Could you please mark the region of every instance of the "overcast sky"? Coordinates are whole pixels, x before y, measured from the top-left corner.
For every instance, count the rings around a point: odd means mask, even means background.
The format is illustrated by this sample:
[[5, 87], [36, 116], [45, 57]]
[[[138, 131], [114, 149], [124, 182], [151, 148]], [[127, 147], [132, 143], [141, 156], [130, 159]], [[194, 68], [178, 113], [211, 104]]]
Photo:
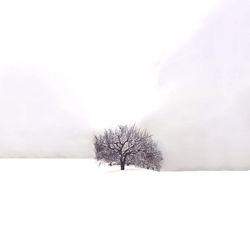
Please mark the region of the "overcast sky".
[[[41, 139], [36, 136], [41, 135], [44, 144], [48, 143], [42, 136], [50, 131], [52, 137], [48, 138], [49, 143], [62, 136], [54, 137], [53, 129], [60, 131], [64, 134], [72, 129], [75, 133], [82, 128], [101, 128], [122, 123], [138, 122], [146, 114], [154, 110], [160, 101], [157, 90], [159, 74], [159, 69], [166, 58], [171, 55], [190, 39], [195, 32], [201, 28], [206, 17], [221, 4], [220, 0], [174, 0], [156, 0], [142, 1], [136, 0], [118, 1], [113, 0], [65, 1], [60, 0], [27, 1], [9, 0], [0, 2], [0, 78], [1, 120], [5, 121], [1, 133], [12, 137], [14, 141], [19, 137], [19, 145], [23, 145], [23, 141], [29, 136], [30, 140], [28, 148], [34, 143], [41, 144]], [[30, 129], [34, 131], [33, 136], [29, 133]]]

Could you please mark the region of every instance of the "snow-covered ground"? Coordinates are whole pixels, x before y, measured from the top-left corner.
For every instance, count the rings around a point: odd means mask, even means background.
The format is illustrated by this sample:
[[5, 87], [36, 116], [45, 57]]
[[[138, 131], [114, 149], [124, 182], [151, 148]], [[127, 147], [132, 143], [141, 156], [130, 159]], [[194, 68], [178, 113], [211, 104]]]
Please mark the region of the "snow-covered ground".
[[137, 249], [160, 249], [169, 250], [183, 249], [202, 250], [220, 250], [225, 249], [250, 250], [249, 234], [250, 230], [250, 172], [158, 172], [130, 167], [127, 171], [121, 172], [117, 167], [99, 166], [94, 160], [64, 159], [60, 160], [54, 159], [26, 159], [18, 160], [0, 160], [0, 249], [50, 250], [61, 249], [77, 250], [106, 249], [126, 250]]

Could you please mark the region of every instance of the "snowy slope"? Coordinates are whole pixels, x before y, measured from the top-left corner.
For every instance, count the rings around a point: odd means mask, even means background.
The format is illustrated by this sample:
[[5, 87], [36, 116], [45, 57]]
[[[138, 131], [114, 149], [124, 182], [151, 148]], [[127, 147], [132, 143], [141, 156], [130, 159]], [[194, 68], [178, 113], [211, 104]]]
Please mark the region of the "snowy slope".
[[250, 142], [250, 109], [249, 103], [250, 89], [249, 85], [250, 79], [249, 67], [250, 63], [250, 51], [249, 47], [250, 39], [249, 27], [250, 23], [250, 2], [246, 0], [231, 0], [222, 2], [221, 6], [205, 20], [199, 31], [177, 52], [167, 59], [162, 67], [160, 80], [163, 103], [159, 110], [146, 119], [144, 124], [155, 135], [161, 146], [166, 160], [165, 169], [170, 170], [188, 170], [205, 169], [209, 170], [234, 169], [250, 169], [250, 156], [249, 152]]
[[6, 250], [13, 249], [37, 250], [72, 249], [76, 250], [108, 249], [135, 250], [139, 249], [174, 250], [186, 249], [201, 250], [210, 250], [233, 249], [248, 250], [250, 246], [249, 238], [250, 210], [249, 198], [250, 178], [250, 172], [156, 172], [148, 170], [131, 168], [123, 173], [117, 169], [98, 165], [94, 160], [25, 160], [1, 160], [0, 173], [0, 249]]

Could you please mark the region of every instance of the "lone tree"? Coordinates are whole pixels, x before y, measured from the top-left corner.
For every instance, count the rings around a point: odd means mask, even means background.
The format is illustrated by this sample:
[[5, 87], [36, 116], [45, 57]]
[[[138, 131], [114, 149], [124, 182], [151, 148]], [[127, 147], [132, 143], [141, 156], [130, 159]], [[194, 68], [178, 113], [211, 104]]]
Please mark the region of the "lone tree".
[[157, 145], [152, 139], [152, 136], [145, 130], [138, 129], [135, 125], [130, 127], [128, 126], [120, 126], [116, 129], [112, 130], [111, 129], [105, 130], [103, 134], [94, 137], [94, 142], [96, 158], [98, 161], [102, 161], [107, 162], [111, 165], [113, 164], [120, 165], [122, 171], [125, 169], [125, 165], [133, 165], [149, 169], [157, 170], [159, 171], [161, 167], [159, 163], [163, 160], [161, 152], [158, 150]]

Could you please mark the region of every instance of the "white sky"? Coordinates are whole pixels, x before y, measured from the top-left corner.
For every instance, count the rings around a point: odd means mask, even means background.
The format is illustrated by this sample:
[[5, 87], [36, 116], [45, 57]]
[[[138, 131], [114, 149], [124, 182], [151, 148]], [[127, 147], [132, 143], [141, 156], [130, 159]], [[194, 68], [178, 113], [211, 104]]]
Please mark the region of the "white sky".
[[[200, 26], [205, 17], [219, 4], [220, 0], [174, 0], [151, 0], [147, 1], [131, 0], [121, 1], [113, 0], [65, 1], [53, 0], [33, 1], [6, 0], [0, 2], [0, 75], [4, 77], [11, 68], [26, 74], [33, 74], [42, 79], [43, 84], [60, 99], [62, 108], [72, 113], [81, 120], [88, 118], [91, 127], [97, 128], [125, 122], [136, 122], [147, 112], [153, 109], [158, 101], [156, 89], [158, 67], [162, 60], [179, 48]], [[0, 94], [5, 95], [4, 90]], [[25, 99], [23, 95], [19, 99]]]

